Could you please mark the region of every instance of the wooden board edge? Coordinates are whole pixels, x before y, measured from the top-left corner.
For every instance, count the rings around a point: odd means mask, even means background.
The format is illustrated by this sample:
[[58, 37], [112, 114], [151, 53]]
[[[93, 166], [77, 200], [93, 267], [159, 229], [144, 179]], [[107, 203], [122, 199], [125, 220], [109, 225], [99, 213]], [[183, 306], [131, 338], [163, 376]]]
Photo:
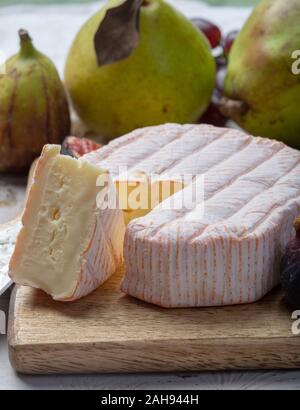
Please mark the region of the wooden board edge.
[[189, 372], [194, 371], [255, 370], [295, 369], [300, 368], [300, 338], [291, 332], [284, 336], [272, 338], [255, 336], [249, 337], [192, 339], [177, 339], [137, 340], [70, 343], [39, 343], [30, 344], [22, 339], [18, 321], [18, 293], [22, 287], [15, 286], [12, 293], [9, 309], [8, 338], [9, 358], [12, 366], [18, 373], [42, 375], [47, 374], [92, 374], [101, 373], [105, 374], [122, 373], [146, 373]]
[[73, 344], [61, 343], [27, 344], [19, 338], [17, 295], [21, 287], [15, 286], [12, 293], [9, 310], [8, 337], [9, 358], [12, 366], [18, 373], [27, 374], [58, 374], [135, 373], [205, 371], [296, 369], [300, 368], [300, 339], [296, 336], [289, 334], [285, 337], [263, 338], [259, 337], [243, 338], [239, 337], [231, 339], [226, 338], [197, 340], [193, 339], [145, 340], [135, 341], [91, 342]]
[[106, 374], [121, 373], [155, 373], [203, 371], [254, 370], [300, 369], [300, 346], [298, 338], [275, 338], [270, 340], [267, 348], [264, 340], [252, 338], [245, 344], [244, 337], [231, 340], [222, 339], [216, 340], [177, 340], [109, 342], [102, 343], [92, 342], [81, 344], [52, 344], [32, 345], [20, 344], [15, 339], [11, 339], [10, 346], [10, 361], [17, 372], [24, 374], [92, 374], [99, 373]]
[[16, 309], [16, 298], [18, 289], [18, 285], [14, 285], [11, 295], [9, 304], [8, 325], [7, 337], [8, 349], [9, 360], [12, 366], [16, 371], [19, 366], [18, 363], [18, 356], [17, 352], [18, 346], [17, 334], [18, 330], [17, 328]]

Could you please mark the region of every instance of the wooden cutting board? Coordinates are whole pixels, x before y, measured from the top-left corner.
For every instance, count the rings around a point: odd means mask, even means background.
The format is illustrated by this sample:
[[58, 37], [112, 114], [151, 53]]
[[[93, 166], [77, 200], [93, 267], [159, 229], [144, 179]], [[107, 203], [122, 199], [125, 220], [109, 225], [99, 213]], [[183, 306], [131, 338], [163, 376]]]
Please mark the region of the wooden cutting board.
[[11, 301], [9, 323], [9, 348], [11, 363], [17, 371], [30, 374], [116, 372], [148, 372], [191, 371], [230, 369], [264, 369], [295, 368], [300, 367], [300, 338], [292, 334], [291, 312], [282, 301], [282, 295], [279, 289], [272, 292], [263, 300], [255, 304], [221, 308], [189, 309], [177, 309], [167, 310], [144, 303], [121, 293], [119, 287], [123, 272], [118, 272], [105, 284], [91, 295], [79, 301], [69, 304], [54, 302], [43, 292], [24, 287], [15, 287]]

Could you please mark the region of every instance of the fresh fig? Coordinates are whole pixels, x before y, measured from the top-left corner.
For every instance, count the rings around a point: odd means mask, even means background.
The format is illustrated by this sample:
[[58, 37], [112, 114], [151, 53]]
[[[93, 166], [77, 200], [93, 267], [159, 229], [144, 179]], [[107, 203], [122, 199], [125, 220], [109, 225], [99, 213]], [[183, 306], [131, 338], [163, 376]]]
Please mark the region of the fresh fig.
[[223, 113], [229, 116], [243, 128], [251, 134], [280, 140], [293, 147], [300, 148], [300, 121], [299, 117], [300, 95], [300, 76], [293, 72], [293, 53], [299, 49], [300, 29], [300, 0], [262, 0], [255, 9], [243, 28], [238, 35], [234, 42], [229, 55], [228, 73], [225, 80], [224, 93], [227, 98], [223, 100], [222, 107]]
[[281, 261], [281, 283], [285, 293], [285, 298], [289, 305], [296, 309], [300, 309], [300, 217], [294, 221], [294, 227], [296, 232], [296, 236], [290, 241], [286, 249], [286, 251]]
[[215, 82], [216, 68], [209, 43], [202, 32], [195, 27], [192, 22], [165, 1], [161, 0], [111, 0], [81, 28], [73, 44], [68, 57], [65, 70], [66, 84], [75, 109], [80, 117], [90, 130], [96, 132], [108, 140], [137, 128], [169, 122], [183, 123], [196, 121], [205, 111], [209, 105]]
[[4, 74], [0, 75], [0, 172], [18, 172], [28, 169], [32, 162], [40, 153], [43, 146], [48, 143], [60, 143], [70, 132], [70, 115], [65, 90], [54, 65], [47, 57], [36, 50], [27, 31], [19, 30], [20, 42], [20, 52], [6, 61]]
[[100, 148], [101, 148], [101, 145], [94, 141], [90, 139], [84, 138], [80, 138], [71, 136], [66, 138], [63, 142], [62, 146], [62, 150], [61, 152], [62, 154], [71, 156], [75, 158], [79, 158], [83, 156]]

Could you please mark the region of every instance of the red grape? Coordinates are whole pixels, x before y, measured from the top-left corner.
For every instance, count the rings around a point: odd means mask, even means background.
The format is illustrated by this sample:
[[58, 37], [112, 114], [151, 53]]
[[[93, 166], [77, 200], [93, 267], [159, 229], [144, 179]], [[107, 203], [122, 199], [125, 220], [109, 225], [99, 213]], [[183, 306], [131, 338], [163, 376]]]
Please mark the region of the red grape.
[[231, 32], [225, 37], [224, 44], [224, 52], [225, 56], [228, 56], [234, 42], [239, 32], [239, 31], [236, 30]]
[[216, 90], [215, 90], [213, 94], [212, 100], [207, 110], [204, 114], [199, 121], [201, 123], [211, 124], [212, 125], [222, 127], [226, 125], [228, 119], [222, 115], [222, 114], [219, 109], [219, 104], [222, 97], [221, 93]]
[[220, 45], [222, 37], [222, 34], [220, 29], [213, 23], [209, 22], [209, 21], [202, 18], [193, 18], [191, 20], [194, 25], [205, 34], [210, 43], [212, 48], [215, 48]]

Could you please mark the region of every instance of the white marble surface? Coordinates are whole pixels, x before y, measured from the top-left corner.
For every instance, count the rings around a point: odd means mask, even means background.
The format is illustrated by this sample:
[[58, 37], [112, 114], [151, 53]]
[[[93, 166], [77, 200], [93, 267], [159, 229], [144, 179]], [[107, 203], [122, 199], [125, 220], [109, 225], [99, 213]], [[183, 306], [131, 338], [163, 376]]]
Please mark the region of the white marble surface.
[[15, 242], [19, 231], [21, 227], [21, 221], [15, 219], [22, 213], [24, 199], [26, 191], [26, 184], [27, 182], [25, 177], [11, 176], [5, 175], [7, 176], [1, 176], [0, 181], [0, 296], [11, 286], [12, 282], [8, 276], [8, 265]]
[[[17, 375], [11, 367], [8, 358], [6, 336], [0, 336], [0, 390], [5, 389], [291, 389], [300, 389], [300, 371], [268, 372], [231, 372], [176, 374], [103, 375], [75, 376], [27, 376]], [[0, 57], [7, 57], [17, 50], [18, 44], [16, 32], [22, 27], [29, 29], [38, 48], [51, 57], [55, 62], [62, 74], [66, 54], [77, 29], [83, 22], [99, 8], [99, 2], [95, 4], [70, 6], [25, 6], [0, 8], [0, 34], [1, 38]], [[185, 0], [168, 0], [189, 16], [202, 16], [215, 21], [223, 28], [224, 32], [240, 27], [249, 13], [249, 9], [225, 9], [218, 7], [214, 8], [191, 1]], [[7, 293], [0, 298], [0, 311], [7, 309], [9, 298]]]

